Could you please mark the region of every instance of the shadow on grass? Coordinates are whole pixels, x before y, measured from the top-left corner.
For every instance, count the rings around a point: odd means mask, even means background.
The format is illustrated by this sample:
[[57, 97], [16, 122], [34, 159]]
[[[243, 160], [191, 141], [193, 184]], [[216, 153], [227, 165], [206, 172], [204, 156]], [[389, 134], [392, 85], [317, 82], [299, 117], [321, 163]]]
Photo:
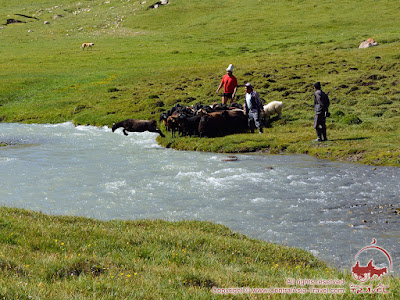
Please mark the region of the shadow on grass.
[[334, 139], [329, 139], [329, 141], [352, 141], [361, 140], [370, 139], [370, 137], [353, 137], [355, 138], [350, 138]]
[[275, 117], [271, 117], [268, 121], [268, 119], [264, 120], [264, 124], [263, 124], [265, 128], [272, 128], [272, 123], [276, 122], [280, 120], [282, 120], [282, 118], [277, 117], [279, 116], [273, 116]]

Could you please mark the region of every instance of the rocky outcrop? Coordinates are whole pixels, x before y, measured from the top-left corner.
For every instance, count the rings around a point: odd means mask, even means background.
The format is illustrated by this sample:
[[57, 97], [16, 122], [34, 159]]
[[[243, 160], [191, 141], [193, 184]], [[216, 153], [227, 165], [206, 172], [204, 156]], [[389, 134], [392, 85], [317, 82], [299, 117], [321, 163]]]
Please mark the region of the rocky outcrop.
[[150, 9], [156, 9], [160, 7], [162, 5], [167, 5], [169, 2], [169, 0], [163, 0], [159, 1], [148, 7]]
[[7, 19], [6, 23], [3, 25], [6, 25], [16, 23], [27, 23], [25, 22], [20, 20], [14, 19], [10, 18], [12, 19]]

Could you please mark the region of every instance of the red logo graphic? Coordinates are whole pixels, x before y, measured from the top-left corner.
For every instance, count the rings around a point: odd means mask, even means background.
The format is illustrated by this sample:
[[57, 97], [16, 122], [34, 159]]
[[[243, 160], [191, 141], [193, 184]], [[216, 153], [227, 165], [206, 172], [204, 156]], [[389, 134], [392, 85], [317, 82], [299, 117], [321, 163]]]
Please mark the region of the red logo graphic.
[[375, 245], [377, 240], [374, 238], [370, 246], [365, 247], [359, 251], [355, 257], [357, 263], [352, 267], [352, 271], [353, 277], [357, 280], [361, 282], [365, 282], [369, 279], [373, 280], [374, 279], [378, 279], [380, 280], [383, 275], [388, 273], [387, 267], [379, 268], [374, 265], [374, 260], [373, 262], [372, 258], [366, 266], [360, 266], [360, 262], [356, 259], [363, 251], [370, 249], [375, 249], [383, 253], [387, 257], [389, 264], [390, 268], [390, 272], [392, 272], [392, 260], [389, 254], [386, 250], [381, 247]]

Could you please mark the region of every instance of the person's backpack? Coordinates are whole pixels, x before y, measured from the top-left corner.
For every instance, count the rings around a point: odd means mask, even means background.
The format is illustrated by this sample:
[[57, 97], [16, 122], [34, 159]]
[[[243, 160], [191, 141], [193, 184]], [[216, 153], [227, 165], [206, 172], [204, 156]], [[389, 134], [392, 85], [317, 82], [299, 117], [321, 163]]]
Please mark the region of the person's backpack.
[[330, 114], [328, 110], [329, 109], [330, 101], [328, 96], [323, 92], [321, 92], [321, 101], [323, 105], [325, 117], [330, 117]]
[[329, 97], [323, 92], [321, 90], [321, 101], [326, 112], [327, 110], [328, 112], [328, 110], [330, 103]]

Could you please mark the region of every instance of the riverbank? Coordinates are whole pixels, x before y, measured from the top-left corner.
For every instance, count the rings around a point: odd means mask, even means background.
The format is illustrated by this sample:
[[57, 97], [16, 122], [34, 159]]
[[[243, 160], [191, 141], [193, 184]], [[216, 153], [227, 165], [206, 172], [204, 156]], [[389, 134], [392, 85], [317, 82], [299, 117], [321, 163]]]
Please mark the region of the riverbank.
[[[174, 1], [158, 9], [151, 9], [142, 2], [105, 3], [93, 1], [79, 5], [69, 0], [60, 5], [49, 7], [47, 1], [22, 1], [8, 5], [0, 13], [3, 24], [11, 17], [22, 22], [8, 24], [0, 29], [3, 45], [0, 51], [0, 62], [2, 66], [0, 92], [0, 121], [5, 122], [40, 123], [59, 123], [71, 121], [75, 124], [108, 125], [129, 118], [158, 120], [160, 113], [178, 103], [185, 105], [218, 103], [222, 99], [215, 92], [228, 65], [232, 63], [239, 85], [236, 101], [242, 104], [244, 100], [243, 84], [251, 82], [265, 103], [276, 100], [284, 102], [282, 120], [275, 120], [262, 136], [246, 134], [214, 139], [167, 138], [161, 141], [162, 145], [180, 149], [220, 152], [270, 151], [270, 153], [303, 153], [322, 158], [383, 166], [400, 166], [400, 120], [399, 41], [397, 29], [400, 22], [391, 0], [380, 1], [378, 8], [373, 0], [363, 0], [359, 5], [349, 2], [337, 7], [336, 1], [328, 1], [320, 5], [308, 0], [297, 3], [282, 1], [260, 3], [255, 0], [237, 1], [227, 8], [212, 1], [190, 2]], [[311, 143], [316, 138], [313, 126], [313, 84], [318, 80], [331, 100], [331, 116], [327, 121], [329, 142], [320, 144]], [[358, 49], [359, 43], [372, 36], [380, 45], [365, 49]], [[92, 50], [84, 51], [79, 46], [88, 41], [96, 44]], [[258, 21], [248, 24], [246, 16], [250, 14]], [[320, 15], [317, 26], [314, 17]]]
[[160, 145], [178, 150], [203, 151], [207, 152], [228, 153], [237, 153], [256, 152], [274, 154], [307, 154], [314, 157], [335, 161], [357, 163], [375, 166], [391, 166], [400, 167], [400, 151], [397, 146], [396, 136], [400, 136], [400, 132], [394, 132], [383, 134], [374, 134], [369, 131], [364, 131], [356, 133], [352, 128], [337, 130], [332, 123], [328, 125], [328, 137], [330, 139], [326, 142], [315, 142], [316, 135], [311, 125], [302, 127], [292, 126], [278, 126], [265, 129], [263, 134], [236, 134], [218, 138], [178, 137], [173, 138], [170, 133], [165, 133], [165, 138], [158, 137], [157, 140]]
[[[157, 141], [162, 147], [178, 150], [196, 151], [222, 153], [248, 153], [252, 152], [256, 153], [279, 154], [304, 154], [323, 159], [327, 159], [333, 161], [357, 163], [374, 166], [389, 166], [400, 167], [400, 145], [396, 148], [399, 143], [396, 137], [400, 136], [400, 131], [397, 131], [383, 134], [374, 134], [370, 131], [363, 131], [357, 134], [352, 128], [339, 130], [334, 130], [335, 126], [328, 122], [328, 132], [329, 140], [326, 142], [314, 142], [315, 137], [311, 126], [305, 126], [301, 128], [294, 126], [278, 126], [265, 129], [263, 134], [238, 134], [215, 138], [184, 137], [178, 136], [172, 137], [172, 134], [163, 129], [166, 138], [157, 137]], [[0, 141], [0, 147], [4, 146], [8, 146], [8, 144]]]
[[[121, 299], [134, 298], [158, 299], [163, 298], [196, 299], [213, 297], [212, 288], [248, 287], [255, 288], [286, 287], [307, 288], [311, 286], [291, 285], [287, 283], [288, 278], [307, 279], [344, 280], [344, 283], [327, 287], [345, 288], [346, 299], [357, 299], [349, 290], [349, 285], [354, 282], [351, 276], [328, 266], [306, 251], [252, 239], [234, 232], [223, 226], [208, 222], [192, 221], [168, 222], [159, 220], [113, 221], [107, 222], [78, 217], [54, 216], [20, 209], [1, 207], [0, 212], [0, 266], [2, 271], [0, 275], [0, 295], [7, 299], [22, 298], [26, 297], [68, 299], [74, 298], [97, 299], [117, 298]], [[387, 297], [393, 299], [399, 296], [399, 280], [386, 276], [382, 283], [388, 285], [389, 293]], [[318, 294], [292, 295], [292, 297], [302, 299], [318, 299]], [[237, 295], [238, 299], [247, 299], [247, 295]]]

